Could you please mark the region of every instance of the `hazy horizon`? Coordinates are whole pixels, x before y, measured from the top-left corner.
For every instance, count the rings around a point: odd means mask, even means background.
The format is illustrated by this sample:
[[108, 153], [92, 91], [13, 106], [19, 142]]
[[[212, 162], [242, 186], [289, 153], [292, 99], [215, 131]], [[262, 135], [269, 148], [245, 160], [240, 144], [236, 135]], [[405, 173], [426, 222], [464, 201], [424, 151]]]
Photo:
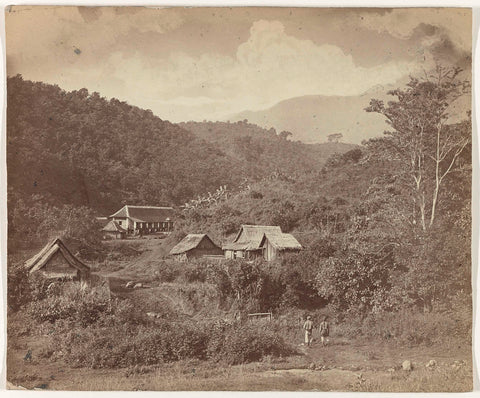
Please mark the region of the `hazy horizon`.
[[[471, 10], [456, 8], [400, 8], [394, 9], [354, 8], [280, 8], [258, 7], [218, 8], [182, 8], [33, 6], [14, 6], [6, 11], [7, 76], [22, 74], [25, 79], [55, 84], [68, 91], [83, 88], [109, 98], [114, 97], [145, 109], [150, 109], [159, 117], [173, 122], [211, 120], [227, 120], [234, 115], [247, 111], [256, 112], [270, 108], [283, 101], [304, 96], [329, 96], [354, 97], [383, 86], [394, 87], [405, 84], [409, 75], [422, 75], [437, 63], [459, 66], [471, 74]], [[323, 140], [325, 132], [316, 134], [312, 129], [308, 140]], [[349, 141], [360, 141], [367, 136], [360, 132]]]

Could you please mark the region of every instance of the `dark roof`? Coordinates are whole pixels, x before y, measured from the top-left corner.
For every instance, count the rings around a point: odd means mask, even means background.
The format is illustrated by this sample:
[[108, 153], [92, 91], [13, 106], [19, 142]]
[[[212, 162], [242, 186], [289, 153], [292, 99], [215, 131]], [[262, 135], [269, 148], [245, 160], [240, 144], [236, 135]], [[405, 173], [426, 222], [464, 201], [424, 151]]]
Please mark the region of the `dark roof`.
[[102, 230], [102, 231], [111, 232], [117, 232], [126, 233], [127, 231], [118, 224], [118, 222], [112, 220], [108, 222], [108, 223]]
[[301, 245], [296, 239], [293, 235], [285, 233], [275, 234], [268, 233], [265, 234], [261, 244], [263, 246], [264, 241], [268, 239], [268, 240], [272, 246], [279, 250], [298, 250], [303, 249]]
[[214, 246], [219, 248], [212, 240], [207, 234], [189, 234], [184, 238], [176, 245], [171, 249], [170, 254], [173, 255], [181, 254], [189, 251], [197, 247], [204, 239], [208, 239], [212, 244]]
[[45, 266], [55, 253], [60, 251], [63, 256], [70, 265], [74, 268], [80, 271], [85, 272], [89, 272], [90, 268], [73, 255], [61, 240], [60, 238], [55, 238], [46, 245], [41, 251], [31, 258], [25, 262], [25, 266], [31, 273], [37, 271]]
[[135, 221], [140, 222], [160, 222], [171, 221], [175, 210], [171, 207], [140, 206], [125, 205], [122, 209], [108, 217], [111, 218], [115, 217], [120, 218], [130, 218]]

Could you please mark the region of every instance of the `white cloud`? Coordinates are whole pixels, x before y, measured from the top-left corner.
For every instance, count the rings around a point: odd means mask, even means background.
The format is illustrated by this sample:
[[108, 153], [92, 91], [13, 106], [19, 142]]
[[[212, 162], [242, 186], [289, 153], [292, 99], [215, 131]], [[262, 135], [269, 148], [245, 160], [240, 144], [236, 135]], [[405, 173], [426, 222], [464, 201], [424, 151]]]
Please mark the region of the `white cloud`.
[[[196, 57], [180, 51], [168, 54], [153, 54], [113, 52], [106, 61], [98, 62], [92, 61], [92, 54], [77, 56], [71, 49], [68, 53], [72, 60], [59, 74], [49, 61], [39, 63], [37, 68], [25, 74], [25, 78], [55, 83], [68, 90], [84, 87], [100, 92], [104, 96], [118, 98], [139, 106], [149, 108], [161, 117], [173, 121], [223, 118], [229, 115], [246, 110], [257, 110], [269, 107], [282, 100], [305, 95], [359, 95], [375, 85], [389, 85], [409, 74], [415, 74], [429, 59], [422, 64], [416, 61], [394, 61], [368, 68], [356, 65], [352, 56], [344, 53], [341, 48], [330, 44], [316, 45], [312, 40], [302, 40], [286, 34], [283, 24], [278, 21], [259, 20], [252, 25], [248, 39], [239, 45], [235, 54], [230, 56], [213, 53], [204, 53]], [[101, 13], [87, 16], [92, 32], [85, 30], [84, 17], [77, 10], [60, 7], [54, 10], [55, 19], [65, 19], [64, 28], [65, 34], [44, 24], [45, 30], [36, 34], [42, 34], [45, 47], [38, 49], [38, 56], [44, 61], [45, 52], [52, 51], [51, 63], [62, 57], [56, 41], [61, 36], [69, 45], [74, 44], [87, 53], [95, 41], [100, 41], [103, 48], [134, 27], [150, 31], [162, 32], [180, 25], [183, 21], [173, 13], [149, 13], [153, 10], [140, 9], [136, 14], [120, 14], [112, 8], [101, 9]], [[23, 40], [34, 34], [23, 32], [18, 21], [7, 26], [9, 35], [28, 35]], [[9, 52], [9, 56], [28, 57], [33, 62], [35, 54], [26, 55], [21, 47]], [[33, 15], [27, 12], [23, 17], [23, 28]], [[37, 18], [44, 14], [39, 10], [35, 10]], [[118, 27], [113, 35], [112, 23]], [[51, 10], [44, 15], [51, 16]]]
[[[412, 62], [392, 62], [370, 68], [357, 66], [351, 56], [346, 54], [338, 47], [331, 45], [317, 45], [309, 40], [301, 40], [286, 34], [281, 22], [260, 20], [251, 27], [249, 39], [238, 47], [235, 56], [224, 56], [211, 53], [195, 57], [179, 52], [153, 63], [143, 59], [140, 54], [127, 58], [119, 53], [112, 54], [108, 63], [114, 70], [113, 77], [124, 82], [125, 86], [122, 97], [128, 95], [133, 103], [144, 106], [148, 104], [162, 117], [174, 120], [184, 120], [221, 117], [248, 109], [254, 110], [268, 107], [282, 100], [302, 95], [358, 95], [375, 85], [392, 83], [417, 69], [419, 64]], [[205, 105], [209, 102], [208, 115], [205, 115]]]

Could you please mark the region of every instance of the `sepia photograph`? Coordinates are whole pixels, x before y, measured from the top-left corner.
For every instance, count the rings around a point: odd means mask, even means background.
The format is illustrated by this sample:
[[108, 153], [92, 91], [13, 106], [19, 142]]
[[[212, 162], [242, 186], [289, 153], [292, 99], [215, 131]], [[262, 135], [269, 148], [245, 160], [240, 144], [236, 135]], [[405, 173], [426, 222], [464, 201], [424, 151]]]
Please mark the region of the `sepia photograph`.
[[472, 285], [472, 8], [420, 7], [413, 8], [80, 6], [13, 5], [5, 7], [7, 212], [6, 319], [6, 388], [10, 390], [141, 391], [469, 392], [474, 389]]

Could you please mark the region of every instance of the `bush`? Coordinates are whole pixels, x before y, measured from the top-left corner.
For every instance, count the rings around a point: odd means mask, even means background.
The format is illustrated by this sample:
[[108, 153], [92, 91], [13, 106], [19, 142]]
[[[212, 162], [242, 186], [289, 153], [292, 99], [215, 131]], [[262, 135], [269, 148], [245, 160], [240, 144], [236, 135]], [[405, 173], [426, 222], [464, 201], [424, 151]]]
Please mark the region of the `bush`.
[[31, 302], [28, 308], [28, 312], [31, 317], [38, 322], [48, 322], [53, 323], [59, 320], [69, 320], [84, 326], [94, 323], [102, 316], [112, 312], [109, 292], [107, 287], [103, 287], [91, 288], [83, 284], [76, 282], [71, 282], [61, 286], [59, 289], [48, 289], [47, 296], [44, 300], [35, 300]]
[[166, 322], [153, 325], [140, 325], [134, 326], [126, 324], [109, 327], [94, 325], [84, 328], [78, 328], [60, 337], [60, 345], [66, 361], [72, 364], [94, 368], [113, 368], [140, 365], [151, 365], [164, 362], [169, 362], [191, 358], [196, 359], [205, 359], [207, 350], [208, 334], [201, 326], [192, 324], [182, 324], [181, 327]]
[[268, 355], [273, 356], [278, 356], [287, 355], [292, 353], [292, 349], [287, 346], [281, 336], [266, 325], [265, 327], [259, 327], [255, 325], [245, 324], [244, 325], [232, 326], [219, 325], [214, 328], [208, 348], [208, 356], [217, 360], [221, 360], [231, 365], [257, 361]]

